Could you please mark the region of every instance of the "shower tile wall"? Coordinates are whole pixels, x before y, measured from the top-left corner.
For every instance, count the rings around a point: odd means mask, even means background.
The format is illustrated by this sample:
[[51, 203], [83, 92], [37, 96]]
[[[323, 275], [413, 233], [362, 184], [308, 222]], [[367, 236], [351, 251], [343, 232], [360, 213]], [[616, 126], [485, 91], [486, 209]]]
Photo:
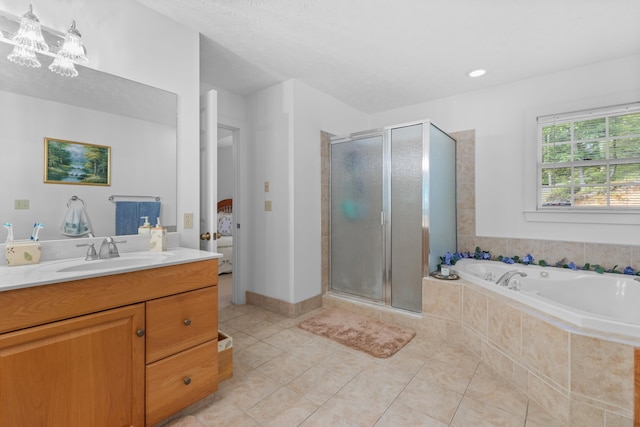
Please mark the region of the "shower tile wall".
[[329, 252], [330, 244], [329, 240], [330, 232], [329, 226], [330, 212], [330, 202], [329, 198], [330, 188], [329, 184], [330, 172], [330, 142], [331, 134], [321, 131], [321, 210], [321, 226], [322, 264], [321, 268], [322, 276], [322, 293], [323, 295], [329, 291]]
[[470, 248], [475, 249], [476, 241], [476, 235], [475, 212], [476, 208], [475, 183], [475, 130], [449, 133], [456, 141], [456, 157], [457, 229], [458, 249], [465, 248]]

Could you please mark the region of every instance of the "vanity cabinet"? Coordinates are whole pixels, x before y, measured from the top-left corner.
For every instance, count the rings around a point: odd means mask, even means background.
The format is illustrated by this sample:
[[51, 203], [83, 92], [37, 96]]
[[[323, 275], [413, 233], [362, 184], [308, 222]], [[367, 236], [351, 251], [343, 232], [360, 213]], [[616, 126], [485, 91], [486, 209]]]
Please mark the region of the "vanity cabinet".
[[217, 333], [217, 259], [175, 265], [0, 292], [0, 426], [151, 426], [216, 391], [218, 386]]
[[0, 335], [0, 426], [118, 426], [141, 425], [144, 416], [142, 396], [144, 392], [144, 337], [138, 337], [136, 332], [144, 327], [144, 303], [129, 306]]

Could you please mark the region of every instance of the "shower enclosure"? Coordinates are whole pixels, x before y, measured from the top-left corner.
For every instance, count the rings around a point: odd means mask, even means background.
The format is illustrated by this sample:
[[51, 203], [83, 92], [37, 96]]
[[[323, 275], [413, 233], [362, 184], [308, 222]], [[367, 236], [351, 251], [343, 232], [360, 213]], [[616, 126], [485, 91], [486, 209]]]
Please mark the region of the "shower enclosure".
[[422, 278], [437, 268], [440, 255], [456, 249], [456, 155], [455, 140], [427, 120], [408, 124], [331, 138], [330, 153], [330, 285], [332, 292], [350, 295], [408, 311], [422, 312]]

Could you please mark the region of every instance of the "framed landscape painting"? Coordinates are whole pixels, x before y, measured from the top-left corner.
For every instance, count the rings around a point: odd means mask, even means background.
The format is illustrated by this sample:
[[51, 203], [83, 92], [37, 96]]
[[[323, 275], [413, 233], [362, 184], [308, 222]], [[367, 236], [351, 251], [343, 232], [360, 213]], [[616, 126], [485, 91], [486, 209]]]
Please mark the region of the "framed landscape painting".
[[44, 183], [91, 185], [110, 186], [111, 154], [111, 147], [44, 137]]

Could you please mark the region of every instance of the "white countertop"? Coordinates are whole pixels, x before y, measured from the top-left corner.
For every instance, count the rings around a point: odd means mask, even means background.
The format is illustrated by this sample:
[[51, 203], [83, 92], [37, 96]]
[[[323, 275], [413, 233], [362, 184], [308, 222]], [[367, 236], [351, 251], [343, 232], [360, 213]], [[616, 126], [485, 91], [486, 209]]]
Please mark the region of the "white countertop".
[[47, 261], [32, 265], [14, 266], [0, 266], [0, 291], [4, 291], [95, 277], [111, 275], [206, 260], [220, 258], [221, 254], [186, 248], [175, 247], [163, 252], [156, 252], [144, 251], [124, 253], [118, 258], [89, 261], [85, 261], [84, 257], [80, 258]]

